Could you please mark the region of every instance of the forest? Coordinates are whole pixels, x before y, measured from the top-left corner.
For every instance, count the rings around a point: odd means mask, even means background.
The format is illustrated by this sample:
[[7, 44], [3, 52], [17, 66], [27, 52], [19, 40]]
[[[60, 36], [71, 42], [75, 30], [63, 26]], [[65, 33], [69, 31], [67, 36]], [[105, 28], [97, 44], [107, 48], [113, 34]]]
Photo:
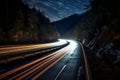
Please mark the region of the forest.
[[0, 0], [0, 43], [1, 45], [8, 44], [13, 44], [30, 43], [39, 43], [37, 42], [41, 43], [45, 42], [56, 41], [59, 36], [59, 34], [55, 28], [50, 22], [50, 21], [46, 16], [45, 18], [44, 12], [38, 11], [34, 8], [36, 7], [30, 8], [29, 8], [27, 4], [24, 3], [20, 0]]

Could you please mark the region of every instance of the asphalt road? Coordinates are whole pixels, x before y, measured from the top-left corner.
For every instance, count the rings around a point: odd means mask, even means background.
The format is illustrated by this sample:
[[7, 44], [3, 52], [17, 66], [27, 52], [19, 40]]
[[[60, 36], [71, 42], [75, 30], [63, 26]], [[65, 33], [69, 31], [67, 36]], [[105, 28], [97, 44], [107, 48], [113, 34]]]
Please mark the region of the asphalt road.
[[64, 57], [56, 64], [50, 69], [45, 73], [36, 79], [39, 80], [79, 80], [80, 76], [81, 61], [81, 51], [82, 53], [80, 45], [76, 43], [72, 46], [72, 48], [65, 57]]
[[18, 79], [16, 80], [76, 80], [80, 77], [78, 75], [80, 67], [80, 61], [81, 49], [79, 45], [75, 42], [73, 41], [69, 41], [70, 43], [69, 45], [57, 51], [42, 57], [36, 59], [32, 61], [27, 63], [14, 68], [5, 72], [0, 74], [0, 80], [3, 79], [3, 80], [5, 79], [14, 80]]

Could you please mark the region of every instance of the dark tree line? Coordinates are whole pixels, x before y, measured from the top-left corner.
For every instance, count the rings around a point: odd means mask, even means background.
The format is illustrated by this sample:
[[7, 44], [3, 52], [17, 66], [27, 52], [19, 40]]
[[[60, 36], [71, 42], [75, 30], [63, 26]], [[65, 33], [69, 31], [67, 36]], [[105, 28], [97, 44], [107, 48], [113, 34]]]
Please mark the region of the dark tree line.
[[42, 13], [43, 12], [38, 11], [34, 8], [30, 9], [27, 5], [23, 4], [21, 0], [0, 0], [0, 44], [5, 44], [22, 43], [28, 43], [43, 42], [47, 42], [55, 40], [57, 40], [59, 34], [58, 33], [56, 30], [51, 24], [48, 18], [45, 17]]

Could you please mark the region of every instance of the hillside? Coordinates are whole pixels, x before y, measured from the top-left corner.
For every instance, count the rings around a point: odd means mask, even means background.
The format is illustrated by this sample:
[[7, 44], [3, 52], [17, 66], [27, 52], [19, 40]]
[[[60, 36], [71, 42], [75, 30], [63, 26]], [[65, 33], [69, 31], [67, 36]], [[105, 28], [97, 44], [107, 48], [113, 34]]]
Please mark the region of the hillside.
[[1, 16], [0, 21], [0, 44], [5, 44], [28, 43], [33, 43], [40, 42], [38, 43], [44, 42], [48, 42], [52, 41], [57, 40], [58, 35], [59, 35], [55, 28], [50, 22], [48, 18], [46, 18], [42, 12], [36, 11], [36, 9], [34, 7], [31, 9], [25, 4], [20, 0], [0, 0], [0, 18]]
[[83, 14], [76, 14], [63, 19], [59, 21], [57, 21], [53, 23], [61, 34], [62, 34], [62, 37], [66, 38], [75, 39], [79, 39], [80, 41], [80, 38], [82, 42], [83, 39], [89, 40], [92, 39], [95, 34], [94, 34], [96, 30], [97, 17], [91, 10], [89, 11], [88, 11]]
[[81, 19], [81, 15], [77, 14], [73, 14], [75, 15], [72, 15], [63, 19], [52, 23], [52, 24], [56, 26], [57, 30], [63, 35], [64, 35], [64, 33], [76, 25]]
[[94, 37], [96, 30], [96, 28], [99, 26], [96, 26], [97, 22], [97, 16], [91, 11], [86, 12], [84, 15], [81, 15], [81, 20], [79, 20], [77, 24], [72, 28], [66, 32], [67, 33], [63, 36], [66, 38], [71, 38], [83, 41], [85, 39], [87, 41], [88, 41]]

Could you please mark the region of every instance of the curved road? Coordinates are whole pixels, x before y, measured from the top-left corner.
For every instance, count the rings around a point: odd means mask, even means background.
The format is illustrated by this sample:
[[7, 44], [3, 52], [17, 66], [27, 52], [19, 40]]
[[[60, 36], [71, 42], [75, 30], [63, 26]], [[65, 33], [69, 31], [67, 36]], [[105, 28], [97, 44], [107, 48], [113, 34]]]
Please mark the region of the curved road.
[[76, 80], [80, 77], [79, 76], [80, 62], [81, 58], [80, 60], [81, 51], [82, 52], [80, 47], [75, 41], [67, 40], [71, 43], [69, 45], [57, 51], [42, 57], [34, 60], [28, 63], [27, 63], [15, 68], [0, 74], [0, 80], [2, 79], [5, 80], [3, 79], [9, 80], [7, 79], [12, 80]]

